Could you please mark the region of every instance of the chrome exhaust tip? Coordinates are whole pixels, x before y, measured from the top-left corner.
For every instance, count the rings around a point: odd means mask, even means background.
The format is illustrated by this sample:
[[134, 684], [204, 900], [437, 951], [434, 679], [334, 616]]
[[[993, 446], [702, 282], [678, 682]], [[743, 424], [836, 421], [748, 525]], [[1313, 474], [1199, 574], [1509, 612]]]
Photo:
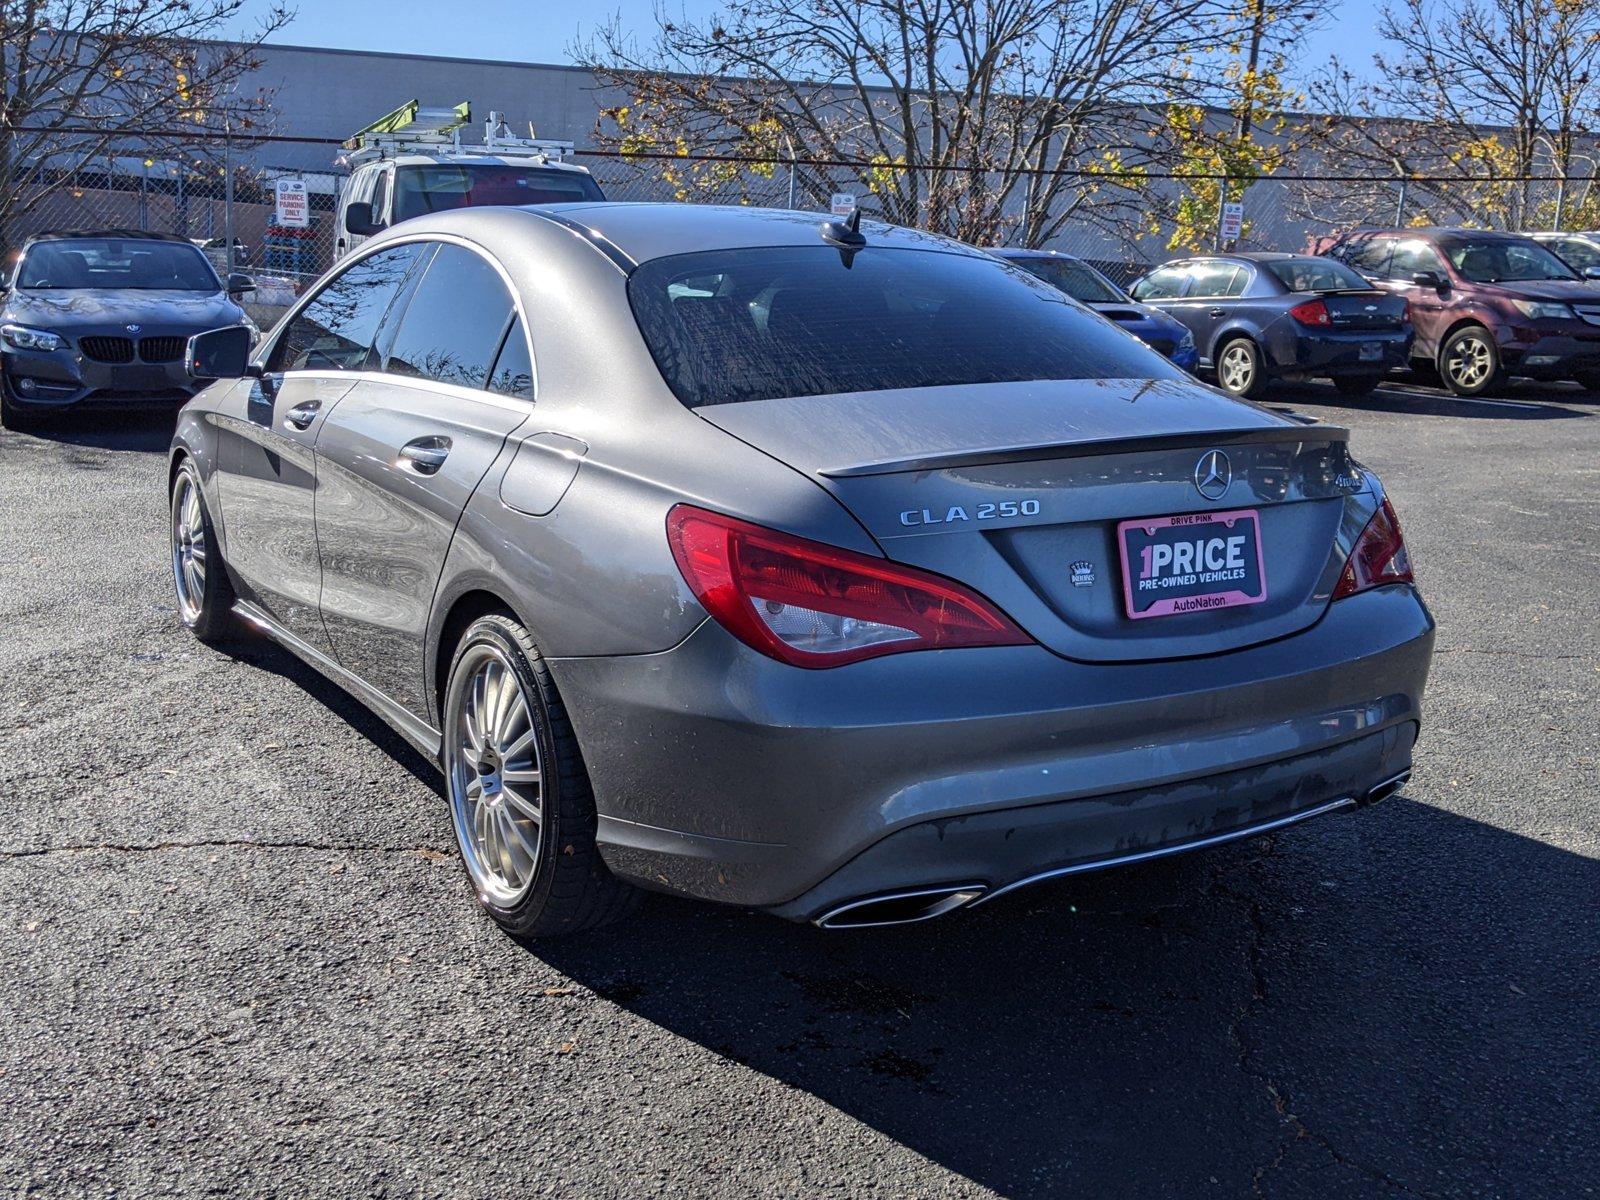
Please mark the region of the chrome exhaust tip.
[[1360, 799], [1359, 804], [1364, 807], [1375, 804], [1400, 792], [1411, 779], [1412, 771], [1408, 769], [1374, 786]]
[[814, 924], [823, 929], [868, 928], [910, 924], [932, 919], [975, 902], [988, 891], [986, 885], [970, 884], [892, 893], [852, 901], [830, 910], [814, 920]]

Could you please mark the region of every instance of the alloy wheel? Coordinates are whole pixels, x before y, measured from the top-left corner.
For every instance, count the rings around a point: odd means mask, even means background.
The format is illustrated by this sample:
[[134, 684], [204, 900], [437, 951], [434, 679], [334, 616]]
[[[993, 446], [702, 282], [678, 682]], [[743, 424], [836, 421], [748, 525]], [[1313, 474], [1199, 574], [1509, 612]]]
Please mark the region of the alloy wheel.
[[1482, 385], [1489, 377], [1493, 371], [1492, 353], [1487, 343], [1479, 336], [1469, 335], [1455, 340], [1446, 359], [1445, 368], [1452, 382], [1464, 389], [1473, 389]]
[[446, 743], [447, 771], [454, 821], [469, 874], [482, 898], [500, 909], [516, 905], [529, 893], [537, 873], [545, 818], [539, 733], [529, 699], [505, 656], [489, 645], [472, 646], [457, 667], [465, 676], [464, 686], [451, 691], [456, 698]]
[[203, 510], [199, 491], [190, 473], [184, 471], [179, 474], [172, 502], [172, 558], [175, 586], [182, 616], [186, 623], [192, 624], [199, 618], [204, 601], [208, 556], [208, 549]]
[[1218, 369], [1219, 379], [1225, 389], [1238, 394], [1247, 391], [1253, 380], [1255, 369], [1254, 357], [1247, 345], [1236, 341], [1225, 348], [1221, 356]]

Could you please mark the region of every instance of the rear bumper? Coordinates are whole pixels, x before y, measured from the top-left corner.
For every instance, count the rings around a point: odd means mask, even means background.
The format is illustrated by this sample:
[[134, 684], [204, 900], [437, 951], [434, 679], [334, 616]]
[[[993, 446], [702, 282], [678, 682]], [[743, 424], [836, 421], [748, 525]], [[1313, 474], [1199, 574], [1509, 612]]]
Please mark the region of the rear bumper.
[[755, 655], [709, 621], [671, 652], [622, 658], [556, 659], [551, 665], [585, 754], [600, 813], [598, 841], [611, 869], [646, 886], [810, 918], [851, 898], [907, 887], [976, 883], [992, 891], [1027, 876], [1137, 848], [1178, 844], [1366, 792], [1409, 765], [1434, 638], [1432, 620], [1412, 588], [1391, 586], [1336, 603], [1313, 628], [1275, 642], [1206, 658], [1155, 663], [1089, 664], [1068, 661], [1038, 646], [930, 652], [887, 657], [825, 672], [793, 669]]
[[[1405, 366], [1408, 362], [1413, 336], [1412, 331], [1362, 331], [1322, 333], [1304, 329], [1287, 318], [1271, 326], [1267, 339], [1271, 369], [1280, 374], [1377, 374]], [[1364, 347], [1379, 346], [1379, 358], [1363, 358]]]

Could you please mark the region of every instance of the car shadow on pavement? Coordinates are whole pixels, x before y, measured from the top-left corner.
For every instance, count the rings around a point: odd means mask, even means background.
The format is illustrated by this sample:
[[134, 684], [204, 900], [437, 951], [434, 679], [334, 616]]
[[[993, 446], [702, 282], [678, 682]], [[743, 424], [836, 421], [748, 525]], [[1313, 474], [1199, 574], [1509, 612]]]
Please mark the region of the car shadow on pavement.
[[[706, 905], [657, 899], [631, 922], [601, 934], [534, 945], [530, 952], [611, 1001], [712, 1052], [814, 1096], [931, 1161], [1005, 1195], [1391, 1195], [1410, 1188], [1427, 1195], [1559, 1194], [1573, 1178], [1600, 1178], [1600, 1161], [1587, 1125], [1600, 1027], [1570, 1020], [1600, 993], [1599, 862], [1401, 797], [1354, 816], [1333, 817], [1270, 839], [1027, 891], [968, 913], [897, 929], [832, 933]], [[770, 1128], [788, 1127], [783, 1112], [757, 1117]]]
[[1331, 387], [1308, 384], [1280, 384], [1261, 398], [1268, 408], [1280, 409], [1308, 405], [1326, 405], [1397, 414], [1492, 420], [1551, 420], [1580, 419], [1596, 415], [1585, 407], [1595, 405], [1597, 398], [1591, 394], [1576, 390], [1568, 392], [1535, 386], [1508, 389], [1504, 395], [1468, 399], [1456, 397], [1441, 389], [1427, 388], [1411, 383], [1397, 381], [1385, 384], [1368, 395], [1357, 397], [1343, 396]]
[[180, 406], [173, 402], [154, 407], [122, 410], [114, 409], [87, 409], [80, 412], [52, 414], [37, 418], [24, 432], [0, 430], [0, 435], [25, 436], [62, 444], [121, 452], [165, 452], [171, 443]]
[[377, 747], [431, 790], [443, 798], [445, 793], [439, 768], [364, 704], [320, 672], [265, 636], [246, 631], [231, 637], [214, 648], [237, 662], [278, 675], [291, 682]]

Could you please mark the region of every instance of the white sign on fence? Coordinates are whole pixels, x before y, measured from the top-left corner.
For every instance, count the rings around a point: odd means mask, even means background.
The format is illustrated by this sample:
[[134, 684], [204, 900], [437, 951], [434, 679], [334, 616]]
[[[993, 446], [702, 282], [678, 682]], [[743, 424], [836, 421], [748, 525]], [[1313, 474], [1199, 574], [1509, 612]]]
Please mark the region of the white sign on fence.
[[1227, 243], [1237, 241], [1241, 234], [1244, 211], [1243, 202], [1225, 202], [1222, 206], [1220, 226], [1220, 237], [1222, 242]]
[[306, 228], [310, 224], [308, 191], [306, 181], [300, 178], [280, 178], [275, 181], [275, 222], [279, 227], [294, 228]]
[[831, 211], [834, 216], [841, 217], [848, 217], [854, 212], [857, 206], [856, 196], [849, 193], [833, 193], [831, 199]]

